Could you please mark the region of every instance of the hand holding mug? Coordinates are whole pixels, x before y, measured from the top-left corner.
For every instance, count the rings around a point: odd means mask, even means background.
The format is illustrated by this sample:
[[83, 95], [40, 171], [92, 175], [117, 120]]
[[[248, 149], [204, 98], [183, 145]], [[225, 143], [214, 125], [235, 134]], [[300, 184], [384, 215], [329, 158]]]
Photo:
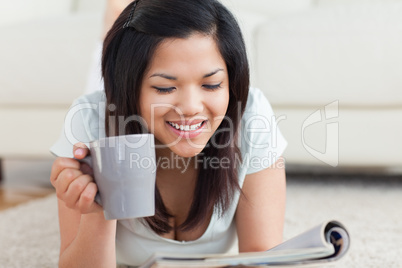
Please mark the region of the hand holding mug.
[[[153, 216], [155, 212], [155, 191], [156, 169], [154, 134], [134, 134], [130, 135], [115, 136], [104, 138], [90, 142], [90, 149], [80, 143], [74, 147], [74, 155], [76, 159], [58, 158], [53, 166], [51, 180], [56, 189], [59, 198], [64, 201], [69, 208], [77, 209], [82, 213], [98, 212], [100, 207], [96, 204], [94, 200], [103, 207], [105, 219], [128, 219], [142, 217]], [[93, 176], [89, 175], [93, 172]]]
[[[92, 173], [92, 169], [85, 164], [81, 164], [78, 160], [70, 158], [59, 157], [53, 162], [51, 173], [50, 180], [56, 191], [57, 197], [65, 203], [68, 208], [76, 210], [83, 214], [93, 213], [97, 212], [99, 213], [103, 211], [102, 207], [97, 204], [94, 200], [98, 189], [94, 181]], [[87, 156], [89, 152], [88, 148], [83, 143], [74, 144], [74, 158], [81, 159]]]

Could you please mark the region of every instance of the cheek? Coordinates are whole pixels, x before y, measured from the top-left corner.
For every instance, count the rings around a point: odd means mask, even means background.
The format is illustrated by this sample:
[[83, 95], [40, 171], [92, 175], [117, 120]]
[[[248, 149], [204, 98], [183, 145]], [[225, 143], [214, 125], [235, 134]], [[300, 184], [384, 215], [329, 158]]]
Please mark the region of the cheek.
[[166, 104], [162, 103], [156, 103], [146, 102], [145, 99], [142, 103], [141, 101], [141, 106], [140, 113], [141, 111], [141, 116], [145, 121], [147, 125], [147, 128], [152, 132], [154, 132], [154, 128], [161, 125], [165, 123], [165, 115], [170, 111], [170, 107]]
[[228, 107], [229, 99], [229, 90], [227, 90], [219, 92], [219, 95], [215, 96], [213, 97], [215, 98], [211, 98], [208, 105], [209, 105], [210, 109], [216, 117], [217, 116], [224, 116], [226, 113]]

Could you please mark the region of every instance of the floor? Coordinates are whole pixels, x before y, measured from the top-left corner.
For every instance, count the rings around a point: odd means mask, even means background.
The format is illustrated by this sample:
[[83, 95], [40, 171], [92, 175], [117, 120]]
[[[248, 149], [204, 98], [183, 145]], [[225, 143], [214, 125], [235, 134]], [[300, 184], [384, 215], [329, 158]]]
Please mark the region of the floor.
[[[402, 173], [385, 175], [378, 170], [348, 170], [348, 172], [332, 169], [330, 173], [326, 170], [299, 167], [291, 169], [288, 165], [287, 170], [288, 181], [286, 217], [284, 236], [287, 239], [323, 221], [335, 219], [346, 225], [351, 237], [351, 248], [344, 260], [333, 267], [401, 267], [402, 230], [400, 209], [402, 202]], [[57, 218], [57, 207], [53, 198], [44, 203], [38, 202], [7, 211], [2, 211], [0, 218], [0, 245], [9, 245], [0, 249], [0, 267], [57, 267], [59, 240], [59, 232]], [[13, 206], [54, 192], [48, 180], [50, 173], [51, 161], [22, 161], [10, 160], [5, 163], [6, 178], [1, 186], [0, 209]], [[46, 209], [35, 210], [38, 206]]]
[[3, 179], [0, 184], [0, 210], [4, 210], [6, 209], [34, 199], [44, 197], [54, 192], [54, 189], [49, 181], [52, 160], [3, 160]]

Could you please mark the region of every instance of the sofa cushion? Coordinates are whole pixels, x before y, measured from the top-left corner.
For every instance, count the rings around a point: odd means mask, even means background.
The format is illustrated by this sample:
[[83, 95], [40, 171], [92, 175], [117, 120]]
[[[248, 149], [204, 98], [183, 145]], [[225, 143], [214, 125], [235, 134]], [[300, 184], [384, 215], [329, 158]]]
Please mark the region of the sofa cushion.
[[31, 21], [27, 23], [16, 24], [7, 26], [1, 28], [0, 42], [1, 46], [0, 55], [0, 105], [28, 104], [33, 105], [63, 105], [68, 107], [74, 99], [84, 92], [88, 72], [91, 61], [92, 52], [95, 48], [101, 32], [101, 13], [93, 14], [80, 14], [61, 16], [57, 18], [51, 18]]
[[318, 8], [308, 11], [281, 17], [267, 22], [259, 27], [254, 36], [258, 55], [256, 65], [256, 86], [263, 89], [273, 104], [288, 105], [320, 105], [338, 100], [341, 106], [348, 105], [355, 107], [364, 106], [402, 105], [402, 99], [402, 52], [401, 48], [402, 40], [402, 3], [392, 4], [387, 4], [340, 6], [333, 8]]
[[353, 4], [351, 5], [358, 4], [368, 4], [377, 3], [394, 2], [399, 2], [402, 0], [315, 0], [315, 5], [320, 6], [332, 6], [343, 5], [347, 4], [348, 5]]
[[275, 13], [283, 13], [302, 10], [310, 8], [311, 4], [311, 0], [261, 0], [220, 0], [223, 4], [233, 11], [245, 10], [252, 11], [256, 13], [272, 14]]
[[13, 23], [28, 21], [33, 19], [37, 19], [43, 17], [64, 15], [69, 13], [71, 10], [72, 0], [51, 0], [53, 1], [45, 0], [13, 0], [11, 1], [0, 1], [0, 8], [1, 12], [0, 21], [0, 25], [12, 24]]
[[[391, 107], [387, 109], [368, 109], [341, 108], [337, 117], [328, 118], [323, 107], [319, 110], [294, 106], [296, 107], [273, 107], [281, 131], [288, 142], [288, 146], [284, 154], [287, 163], [331, 166], [338, 165], [343, 167], [362, 166], [373, 168], [378, 167], [402, 167], [402, 144], [400, 140], [402, 133], [402, 109], [396, 109]], [[322, 120], [307, 123], [317, 111], [321, 114]]]
[[49, 149], [59, 136], [62, 128], [65, 116], [68, 110], [67, 108], [49, 107], [41, 107], [32, 105], [22, 106], [11, 106], [5, 107], [0, 104], [0, 121], [2, 125], [2, 129], [0, 144], [0, 158], [6, 157], [7, 158], [27, 157], [38, 158], [36, 157], [50, 158], [51, 156]]
[[[245, 10], [236, 10], [234, 13], [242, 32], [246, 47], [248, 57], [251, 70], [255, 69], [254, 67], [255, 59], [256, 56], [257, 58], [255, 44], [253, 41], [253, 34], [256, 30], [259, 25], [264, 23], [269, 17], [253, 12]], [[251, 84], [255, 80], [254, 75], [255, 77], [255, 72], [250, 72], [251, 80]]]
[[105, 9], [107, 1], [91, 0], [78, 0], [80, 1], [75, 1], [75, 6], [74, 4], [73, 10], [77, 12], [85, 12], [102, 11]]

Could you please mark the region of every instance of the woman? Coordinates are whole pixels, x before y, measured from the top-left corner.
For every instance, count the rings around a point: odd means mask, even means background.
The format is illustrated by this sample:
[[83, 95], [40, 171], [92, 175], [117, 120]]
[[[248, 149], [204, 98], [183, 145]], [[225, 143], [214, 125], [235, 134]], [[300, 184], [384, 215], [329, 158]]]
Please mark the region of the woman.
[[[58, 157], [52, 167], [51, 181], [57, 191], [61, 239], [59, 267], [113, 267], [116, 263], [135, 266], [139, 265], [154, 252], [221, 253], [233, 250], [242, 252], [266, 250], [282, 242], [285, 205], [285, 175], [282, 154], [286, 146], [286, 142], [275, 125], [275, 120], [269, 104], [259, 89], [249, 89], [249, 71], [243, 39], [236, 21], [227, 9], [215, 0], [142, 0], [132, 3], [123, 11], [105, 38], [102, 62], [105, 92], [100, 91], [80, 98], [73, 105], [91, 104], [92, 109], [81, 109], [78, 115], [65, 124], [65, 133], [72, 133], [76, 139], [84, 143], [101, 137], [146, 132], [154, 133], [158, 160], [170, 161], [169, 165], [158, 165], [156, 181], [156, 216], [141, 219], [105, 221], [102, 209], [94, 200], [97, 188], [87, 167], [81, 166], [78, 161], [68, 157]], [[57, 155], [84, 158], [89, 150], [81, 143], [75, 144], [63, 134], [51, 150]]]

